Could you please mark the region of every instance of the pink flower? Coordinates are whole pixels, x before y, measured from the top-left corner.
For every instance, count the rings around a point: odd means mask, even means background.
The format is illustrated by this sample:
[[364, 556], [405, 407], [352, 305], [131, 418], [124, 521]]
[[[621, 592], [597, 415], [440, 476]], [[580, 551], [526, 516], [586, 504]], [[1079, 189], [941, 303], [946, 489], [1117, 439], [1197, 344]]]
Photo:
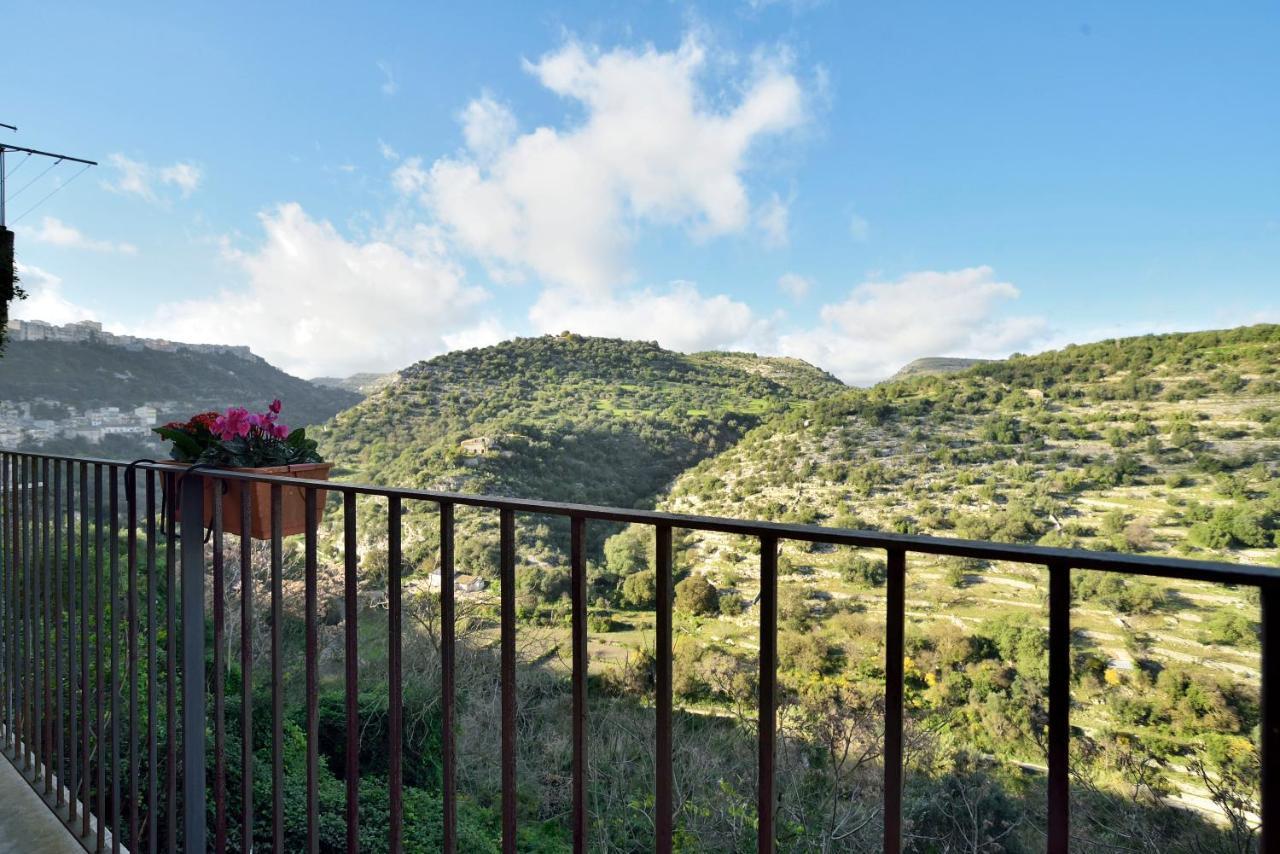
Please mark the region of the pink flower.
[[281, 411], [282, 405], [280, 399], [275, 399], [269, 406], [269, 411], [274, 415], [278, 415]]
[[278, 439], [286, 439], [288, 436], [290, 431], [286, 424], [274, 424], [270, 426], [269, 431], [271, 435]]
[[213, 431], [224, 440], [247, 436], [251, 427], [249, 412], [242, 407], [230, 407], [224, 415], [220, 416], [213, 422]]

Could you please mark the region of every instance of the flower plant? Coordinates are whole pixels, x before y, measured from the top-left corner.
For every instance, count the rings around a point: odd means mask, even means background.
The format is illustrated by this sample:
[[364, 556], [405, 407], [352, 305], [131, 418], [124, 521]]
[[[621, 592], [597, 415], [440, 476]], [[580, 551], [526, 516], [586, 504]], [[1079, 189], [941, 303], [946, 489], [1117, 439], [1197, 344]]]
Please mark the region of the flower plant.
[[172, 442], [171, 458], [179, 462], [227, 467], [257, 468], [323, 462], [315, 441], [307, 438], [303, 428], [291, 430], [278, 420], [282, 404], [278, 399], [273, 401], [265, 412], [252, 412], [242, 407], [232, 407], [221, 413], [211, 411], [195, 415], [188, 422], [175, 421], [153, 429], [162, 439]]

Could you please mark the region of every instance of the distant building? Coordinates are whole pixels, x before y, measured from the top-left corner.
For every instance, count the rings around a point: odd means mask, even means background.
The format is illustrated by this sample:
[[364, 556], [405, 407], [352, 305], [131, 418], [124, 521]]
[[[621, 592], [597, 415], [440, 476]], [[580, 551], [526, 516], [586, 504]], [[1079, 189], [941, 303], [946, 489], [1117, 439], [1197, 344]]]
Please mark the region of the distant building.
[[192, 344], [161, 339], [142, 338], [130, 335], [118, 335], [103, 330], [102, 323], [85, 320], [59, 326], [43, 321], [10, 319], [6, 325], [11, 341], [55, 341], [71, 343], [96, 343], [123, 348], [131, 351], [152, 350], [167, 352], [189, 351], [214, 355], [229, 355], [247, 359], [256, 358], [247, 346], [211, 344]]
[[494, 447], [494, 439], [490, 437], [475, 437], [462, 440], [460, 446], [463, 452], [475, 456], [482, 455], [486, 453]]

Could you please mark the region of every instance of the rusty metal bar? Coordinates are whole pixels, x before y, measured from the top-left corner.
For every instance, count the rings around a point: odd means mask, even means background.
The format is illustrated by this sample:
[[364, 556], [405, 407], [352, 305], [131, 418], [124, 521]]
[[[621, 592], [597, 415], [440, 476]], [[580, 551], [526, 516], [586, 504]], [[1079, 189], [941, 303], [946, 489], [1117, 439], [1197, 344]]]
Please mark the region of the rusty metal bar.
[[673, 573], [672, 530], [670, 525], [663, 524], [656, 527], [656, 645], [655, 649], [656, 671], [655, 817], [655, 851], [659, 854], [671, 854], [673, 843], [673, 791], [674, 783], [672, 729], [672, 632], [673, 606], [672, 577]]
[[148, 577], [147, 588], [147, 672], [148, 680], [147, 703], [147, 796], [146, 835], [149, 854], [156, 854], [158, 849], [159, 817], [158, 745], [157, 712], [159, 685], [156, 605], [159, 594], [158, 579], [156, 505], [156, 472], [148, 470], [146, 474], [145, 494], [146, 502], [146, 560]]
[[358, 552], [356, 495], [348, 494], [343, 496], [344, 522], [344, 554], [345, 694], [346, 740], [345, 765], [347, 838], [346, 843], [348, 854], [356, 854], [359, 849], [359, 761], [360, 743], [359, 710], [358, 582]]
[[318, 699], [319, 685], [318, 662], [317, 563], [317, 491], [313, 488], [307, 488], [304, 494], [305, 510], [304, 579], [304, 622], [305, 650], [304, 654], [306, 725], [306, 830], [308, 851], [312, 854], [320, 854], [318, 781], [319, 761], [319, 720]]
[[253, 772], [254, 758], [253, 749], [252, 656], [254, 582], [252, 570], [252, 541], [250, 536], [252, 519], [254, 490], [251, 483], [241, 481], [238, 485], [241, 509], [240, 544], [241, 609], [240, 645], [241, 677], [241, 767], [242, 784], [241, 793], [242, 807], [241, 852], [251, 852], [253, 848]]
[[214, 479], [212, 493], [212, 567], [213, 653], [214, 729], [214, 851], [221, 852], [226, 850], [227, 836], [227, 783], [225, 723], [225, 556], [225, 528], [223, 490], [224, 482]]
[[587, 718], [588, 666], [587, 579], [586, 560], [585, 519], [572, 516], [570, 541], [572, 624], [572, 678], [573, 808], [572, 823], [575, 854], [585, 854], [589, 846], [588, 833], [587, 792], [588, 762]]
[[1280, 849], [1280, 802], [1280, 582], [1272, 582], [1261, 586], [1261, 707], [1260, 712], [1261, 728], [1261, 833], [1258, 850], [1262, 852], [1273, 852]]
[[886, 604], [884, 773], [883, 808], [883, 849], [886, 854], [896, 854], [901, 850], [903, 769], [903, 703], [906, 552], [896, 548], [887, 551]]
[[[119, 528], [119, 474], [115, 466], [108, 467], [109, 481], [109, 573], [110, 621], [108, 634], [110, 643], [110, 724], [111, 846], [113, 854], [119, 854], [121, 842], [120, 715], [119, 616], [119, 556], [118, 552]], [[99, 817], [100, 826], [106, 819], [105, 815]]]
[[1071, 603], [1070, 568], [1067, 563], [1055, 562], [1049, 565], [1049, 712], [1048, 739], [1048, 824], [1047, 833], [1049, 854], [1067, 854], [1069, 847], [1069, 773], [1070, 641], [1070, 607]]
[[501, 587], [500, 630], [501, 654], [500, 660], [501, 712], [502, 839], [505, 854], [516, 854], [517, 818], [516, 693], [515, 600], [515, 524], [513, 511], [505, 508], [500, 511], [500, 583]]
[[[206, 705], [205, 631], [204, 608], [205, 598], [204, 517], [205, 473], [188, 472], [182, 479], [181, 494], [182, 555], [180, 600], [182, 615], [182, 769], [183, 773], [182, 800], [183, 841], [186, 852], [204, 852], [207, 847]], [[170, 837], [174, 835], [176, 828], [171, 828]], [[176, 842], [169, 850], [176, 850]]]
[[128, 758], [129, 782], [129, 807], [127, 845], [130, 850], [137, 851], [140, 832], [138, 730], [138, 608], [138, 523], [136, 470], [126, 469], [127, 539], [126, 551], [127, 593], [127, 655], [129, 706]]
[[283, 671], [282, 631], [283, 612], [282, 569], [282, 542], [283, 520], [282, 487], [278, 484], [272, 484], [270, 492], [271, 530], [271, 660], [272, 686], [271, 691], [272, 713], [272, 824], [273, 852], [285, 851], [283, 817], [284, 813], [283, 728], [283, 698], [282, 693]]
[[402, 695], [402, 555], [401, 548], [402, 508], [400, 498], [392, 496], [388, 502], [388, 692], [389, 713], [388, 728], [389, 749], [388, 776], [390, 810], [388, 850], [392, 854], [400, 854], [402, 847], [403, 820], [402, 763], [403, 740], [402, 729], [403, 700]]
[[760, 538], [760, 593], [759, 626], [760, 643], [759, 666], [758, 755], [757, 849], [760, 854], [773, 854], [776, 846], [775, 818], [776, 804], [775, 781], [776, 740], [777, 642], [777, 586], [778, 540], [771, 535]]
[[456, 816], [456, 749], [455, 716], [456, 689], [455, 680], [455, 642], [456, 603], [455, 598], [454, 505], [446, 502], [440, 505], [441, 640], [442, 765], [443, 785], [443, 820], [442, 847], [444, 854], [454, 854], [457, 843]]

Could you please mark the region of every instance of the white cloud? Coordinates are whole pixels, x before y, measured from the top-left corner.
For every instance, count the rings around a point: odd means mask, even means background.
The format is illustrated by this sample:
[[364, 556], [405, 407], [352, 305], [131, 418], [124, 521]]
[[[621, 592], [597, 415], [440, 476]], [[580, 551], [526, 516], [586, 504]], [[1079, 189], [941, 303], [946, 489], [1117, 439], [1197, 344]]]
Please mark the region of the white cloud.
[[379, 154], [385, 159], [393, 162], [399, 160], [399, 154], [394, 148], [379, 138], [378, 143]]
[[398, 90], [398, 84], [395, 78], [393, 69], [390, 63], [381, 60], [376, 63], [377, 67], [382, 73], [384, 78], [380, 88], [383, 94], [389, 97], [395, 95]]
[[944, 272], [912, 272], [893, 282], [865, 282], [855, 287], [844, 301], [823, 306], [821, 326], [779, 337], [779, 347], [783, 353], [806, 359], [833, 372], [850, 383], [867, 383], [886, 378], [908, 361], [923, 356], [956, 356], [999, 357], [1030, 346], [1046, 333], [1048, 326], [1044, 318], [1023, 316], [997, 317], [997, 309], [1018, 297], [1019, 292], [1012, 284], [995, 280], [992, 268], [984, 266]]
[[657, 340], [662, 347], [685, 352], [718, 349], [759, 349], [771, 339], [770, 323], [757, 317], [749, 306], [726, 295], [703, 296], [691, 282], [675, 282], [664, 291], [645, 289], [618, 296], [589, 296], [567, 289], [551, 289], [544, 291], [529, 313], [531, 324], [542, 333], [556, 333], [567, 330], [581, 334], [642, 340]]
[[475, 322], [475, 311], [487, 294], [465, 283], [462, 270], [449, 259], [439, 233], [423, 224], [359, 241], [345, 239], [330, 223], [311, 219], [298, 204], [286, 204], [260, 215], [266, 241], [254, 251], [228, 253], [247, 275], [247, 288], [162, 306], [142, 333], [178, 340], [247, 345], [274, 364], [302, 376], [337, 375], [402, 366], [448, 349], [445, 336]]
[[[421, 160], [406, 160], [396, 172], [394, 182], [402, 192], [418, 195], [460, 248], [478, 257], [504, 280], [531, 270], [549, 283], [588, 292], [600, 292], [628, 279], [626, 253], [638, 224], [677, 225], [701, 239], [742, 231], [751, 221], [751, 207], [744, 181], [749, 150], [762, 138], [796, 127], [805, 120], [804, 97], [799, 83], [782, 61], [757, 58], [747, 79], [727, 82], [723, 87], [703, 85], [708, 72], [706, 50], [691, 36], [676, 51], [614, 49], [607, 52], [572, 41], [525, 67], [543, 86], [582, 108], [582, 122], [570, 127], [541, 127], [517, 136], [515, 116], [486, 94], [462, 111], [467, 150], [424, 167]], [[735, 93], [729, 98], [716, 97], [721, 90]]]
[[11, 316], [16, 319], [31, 320], [41, 320], [59, 325], [84, 320], [97, 320], [97, 316], [92, 310], [74, 303], [63, 296], [61, 278], [40, 268], [19, 262], [15, 264], [21, 282], [21, 287], [27, 294], [27, 299], [12, 302], [10, 309]]
[[777, 284], [784, 293], [794, 299], [799, 300], [808, 295], [812, 286], [811, 280], [799, 274], [788, 272], [779, 277]]
[[517, 122], [515, 116], [507, 106], [498, 102], [485, 92], [481, 97], [470, 102], [459, 116], [467, 146], [478, 160], [487, 163], [509, 146], [517, 131]]
[[137, 254], [137, 246], [123, 242], [117, 243], [109, 241], [91, 239], [75, 228], [54, 217], [44, 216], [39, 228], [18, 227], [16, 230], [25, 237], [37, 242], [67, 248], [81, 249], [93, 251], [133, 255]]
[[495, 318], [485, 318], [476, 324], [442, 336], [445, 346], [447, 350], [463, 350], [490, 346], [511, 338], [515, 337], [516, 333], [509, 329]]
[[757, 224], [761, 232], [766, 246], [773, 248], [785, 247], [789, 241], [789, 204], [782, 199], [775, 192], [766, 202], [761, 205], [757, 213]]
[[108, 157], [109, 164], [116, 170], [117, 176], [114, 181], [105, 182], [103, 186], [115, 192], [134, 195], [154, 203], [162, 201], [161, 190], [174, 187], [182, 198], [187, 198], [199, 187], [203, 179], [203, 170], [191, 162], [177, 162], [168, 166], [156, 167], [141, 161], [134, 160], [122, 154], [114, 153]]

